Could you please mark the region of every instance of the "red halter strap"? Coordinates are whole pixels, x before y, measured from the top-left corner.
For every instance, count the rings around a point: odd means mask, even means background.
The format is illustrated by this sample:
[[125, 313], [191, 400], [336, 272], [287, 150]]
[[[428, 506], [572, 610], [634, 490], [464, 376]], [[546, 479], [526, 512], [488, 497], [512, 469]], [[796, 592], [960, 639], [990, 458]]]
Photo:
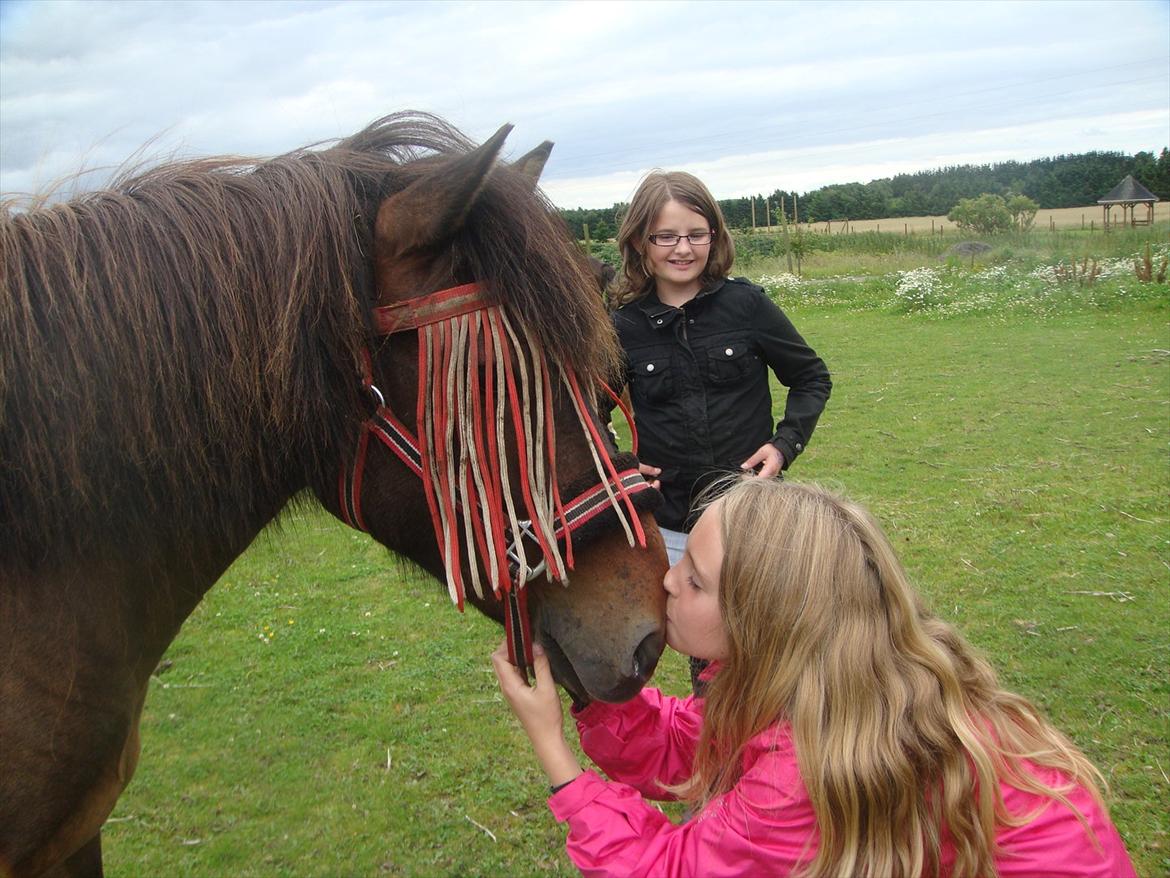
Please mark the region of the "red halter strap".
[[[432, 472], [452, 473], [443, 447], [428, 448], [398, 420], [373, 382], [371, 357], [364, 351], [362, 384], [375, 400], [375, 411], [360, 427], [356, 454], [349, 469], [338, 474], [342, 521], [358, 530], [368, 530], [361, 511], [362, 478], [371, 433], [422, 481], [440, 551], [444, 553], [453, 600], [462, 612], [465, 594], [458, 560], [449, 554], [459, 543], [457, 512], [463, 512], [468, 543], [473, 543], [495, 591], [505, 593], [505, 622], [510, 660], [526, 675], [532, 664], [532, 641], [524, 585], [542, 572], [561, 581], [568, 577], [554, 546], [564, 543], [566, 568], [573, 569], [572, 534], [621, 500], [626, 512], [617, 511], [629, 538], [645, 548], [646, 540], [632, 497], [651, 488], [635, 466], [618, 472], [605, 449], [573, 374], [566, 372], [566, 381], [577, 412], [604, 468], [601, 481], [562, 504], [554, 470], [548, 473], [557, 523], [548, 535], [537, 521], [523, 449], [519, 460], [524, 500], [530, 519], [519, 519], [511, 510], [511, 501], [487, 484], [473, 484], [469, 474], [461, 488], [483, 492], [491, 521], [486, 524], [475, 503], [462, 507], [450, 482], [435, 486]], [[482, 287], [474, 282], [372, 310], [373, 322], [380, 336], [415, 329], [420, 331], [418, 425], [422, 430], [426, 394], [441, 384], [450, 361], [432, 362], [429, 375], [424, 350], [423, 328], [478, 311], [485, 311], [483, 355], [490, 360], [506, 342], [497, 308], [486, 300]], [[475, 418], [473, 441], [480, 460], [487, 461], [491, 472], [498, 473], [501, 464], [496, 443], [486, 436], [479, 420]], [[511, 357], [502, 357], [512, 418], [519, 436], [522, 420]], [[553, 447], [550, 382], [544, 381], [541, 403], [544, 408], [545, 440]], [[528, 568], [522, 544], [526, 536], [538, 545], [545, 560]], [[497, 403], [490, 380], [481, 389], [491, 411]], [[470, 387], [477, 396], [480, 392], [478, 369], [470, 369]], [[437, 431], [448, 430], [447, 413], [435, 412]], [[469, 334], [472, 358], [479, 356], [477, 334]], [[502, 508], [506, 505], [515, 527], [509, 528]], [[450, 325], [436, 327], [441, 339]], [[507, 532], [510, 543], [500, 541]], [[632, 428], [628, 411], [622, 407]]]
[[375, 308], [372, 313], [374, 325], [379, 335], [385, 336], [435, 323], [489, 307], [481, 286], [475, 282], [439, 291], [423, 296]]

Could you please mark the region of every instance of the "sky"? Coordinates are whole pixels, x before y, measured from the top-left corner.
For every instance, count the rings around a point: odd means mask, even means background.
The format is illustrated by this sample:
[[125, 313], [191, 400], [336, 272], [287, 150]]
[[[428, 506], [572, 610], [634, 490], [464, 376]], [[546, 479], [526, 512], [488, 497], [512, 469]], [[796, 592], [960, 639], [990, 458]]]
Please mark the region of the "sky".
[[629, 199], [642, 175], [654, 167], [695, 172], [719, 199], [874, 179], [959, 164], [983, 164], [1097, 150], [1157, 153], [1170, 143], [1170, 0], [915, 2], [672, 2], [665, 0], [582, 2], [406, 2], [286, 0], [183, 2], [179, 0], [0, 0], [0, 193], [37, 193], [65, 177], [87, 171], [73, 186], [100, 186], [122, 162], [230, 154], [263, 157], [349, 135], [391, 111], [420, 110], [440, 115], [478, 142], [512, 122], [504, 158], [516, 158], [547, 138], [556, 144], [540, 185], [557, 207], [606, 207]]

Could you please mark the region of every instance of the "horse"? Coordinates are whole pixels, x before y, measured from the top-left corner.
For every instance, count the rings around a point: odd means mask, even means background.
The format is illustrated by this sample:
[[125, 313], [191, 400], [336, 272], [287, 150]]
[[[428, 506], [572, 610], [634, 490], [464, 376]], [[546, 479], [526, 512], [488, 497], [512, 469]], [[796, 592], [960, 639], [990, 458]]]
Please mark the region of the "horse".
[[478, 146], [440, 118], [408, 111], [381, 118], [353, 136], [265, 159], [201, 158], [123, 170], [108, 188], [62, 202], [5, 203], [0, 225], [0, 664], [0, 874], [15, 876], [101, 874], [101, 828], [138, 764], [139, 721], [151, 676], [186, 617], [251, 540], [292, 504], [317, 504], [445, 583], [452, 598], [504, 623], [518, 663], [530, 662], [532, 641], [542, 643], [561, 685], [578, 701], [630, 699], [652, 674], [664, 644], [664, 548], [652, 516], [654, 493], [600, 427], [598, 389], [617, 361], [617, 345], [585, 262], [536, 184], [551, 143], [509, 164], [498, 157], [511, 125]]

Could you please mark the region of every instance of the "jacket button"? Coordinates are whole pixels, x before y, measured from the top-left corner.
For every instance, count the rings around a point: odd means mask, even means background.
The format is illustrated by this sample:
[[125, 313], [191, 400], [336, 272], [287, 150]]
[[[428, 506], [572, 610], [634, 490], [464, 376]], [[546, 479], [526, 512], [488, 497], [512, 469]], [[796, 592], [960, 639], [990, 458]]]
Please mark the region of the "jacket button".
[[794, 446], [797, 451], [801, 451], [804, 449], [803, 448], [802, 444], [798, 443]]
[[653, 363], [647, 365], [646, 369], [649, 373], [650, 372], [654, 371], [655, 367]]
[[662, 318], [658, 318], [655, 323], [659, 325], [663, 324], [663, 320]]
[[728, 348], [726, 349], [725, 350], [725, 355], [729, 356], [733, 355], [734, 352], [732, 348]]

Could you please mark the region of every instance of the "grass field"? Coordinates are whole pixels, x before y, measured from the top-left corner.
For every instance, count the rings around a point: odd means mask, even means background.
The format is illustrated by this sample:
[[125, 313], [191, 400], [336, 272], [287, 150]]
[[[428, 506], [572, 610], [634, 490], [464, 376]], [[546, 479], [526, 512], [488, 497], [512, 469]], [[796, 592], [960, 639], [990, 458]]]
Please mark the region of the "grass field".
[[[874, 255], [874, 271], [861, 278], [786, 278], [776, 262], [753, 266], [833, 371], [835, 389], [814, 441], [791, 475], [836, 485], [874, 509], [930, 603], [990, 656], [1008, 686], [1034, 699], [1102, 768], [1112, 787], [1112, 812], [1142, 876], [1170, 874], [1167, 810], [1170, 788], [1170, 288], [1118, 274], [1086, 284], [1043, 274], [1041, 257], [1013, 255], [989, 266], [918, 261], [928, 276]], [[104, 832], [107, 873], [124, 876], [419, 876], [574, 875], [563, 850], [564, 834], [543, 805], [547, 789], [517, 725], [499, 698], [487, 658], [502, 634], [479, 616], [457, 614], [442, 590], [320, 511], [300, 510], [258, 540], [209, 594], [176, 640], [146, 704], [141, 768]], [[687, 686], [682, 659], [668, 654], [655, 682], [676, 693]]]

